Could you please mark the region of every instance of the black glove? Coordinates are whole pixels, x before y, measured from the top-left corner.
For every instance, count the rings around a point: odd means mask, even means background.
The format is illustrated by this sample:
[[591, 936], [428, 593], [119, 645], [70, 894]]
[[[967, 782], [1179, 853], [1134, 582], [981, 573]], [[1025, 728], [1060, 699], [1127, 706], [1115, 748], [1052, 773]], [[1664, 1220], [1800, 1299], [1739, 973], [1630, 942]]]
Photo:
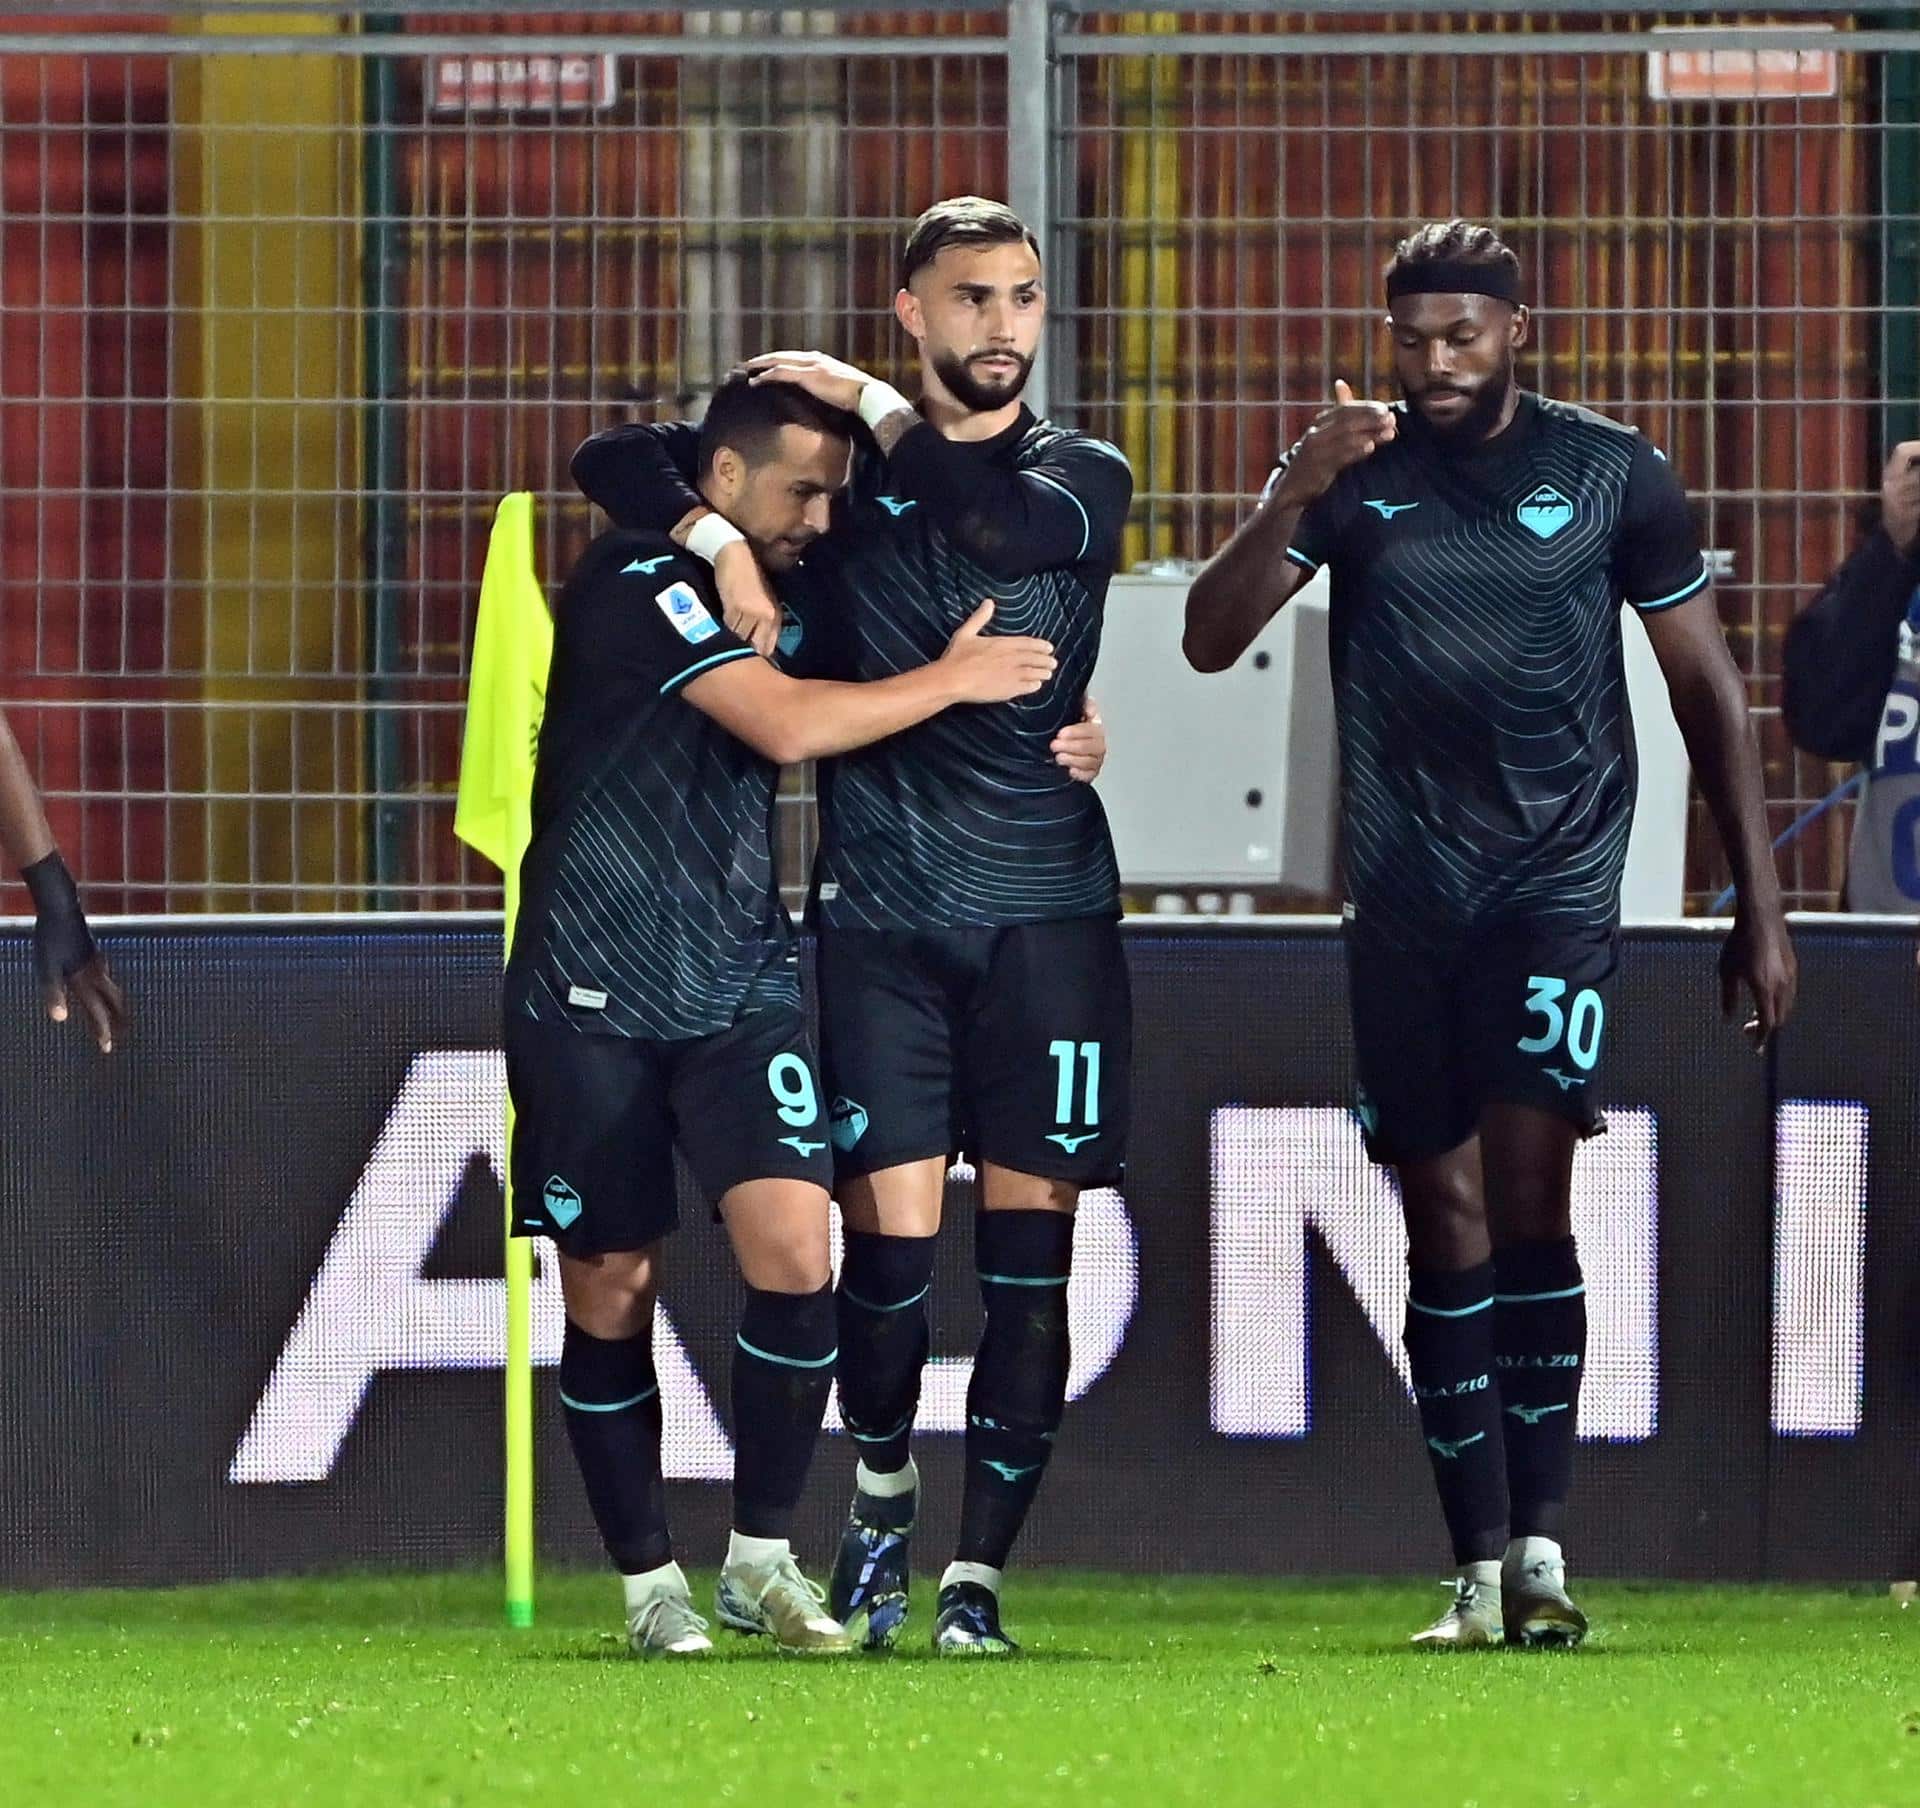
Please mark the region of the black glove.
[[60, 986], [95, 957], [96, 949], [79, 898], [75, 880], [57, 850], [23, 869], [21, 875], [32, 897], [37, 914], [34, 942], [37, 969], [43, 985]]

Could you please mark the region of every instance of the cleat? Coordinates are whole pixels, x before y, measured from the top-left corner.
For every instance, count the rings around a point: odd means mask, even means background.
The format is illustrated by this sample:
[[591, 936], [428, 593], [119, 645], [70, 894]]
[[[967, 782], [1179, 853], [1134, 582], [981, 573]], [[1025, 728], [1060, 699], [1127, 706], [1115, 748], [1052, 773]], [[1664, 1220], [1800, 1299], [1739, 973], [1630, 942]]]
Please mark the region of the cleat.
[[885, 1500], [856, 1491], [830, 1581], [828, 1603], [831, 1614], [864, 1650], [891, 1650], [909, 1611], [909, 1536], [913, 1529], [917, 1492]]
[[1502, 1583], [1503, 1615], [1507, 1643], [1533, 1649], [1575, 1649], [1583, 1642], [1588, 1630], [1587, 1618], [1566, 1592], [1564, 1562], [1556, 1557], [1535, 1557], [1528, 1561], [1520, 1551], [1513, 1551], [1503, 1565]]
[[851, 1653], [855, 1645], [842, 1626], [824, 1611], [824, 1591], [804, 1576], [791, 1554], [770, 1568], [731, 1567], [723, 1569], [716, 1590], [716, 1616], [722, 1624], [742, 1633], [768, 1636], [781, 1653], [827, 1657]]
[[946, 1656], [1001, 1657], [1017, 1654], [1020, 1648], [1000, 1627], [998, 1596], [991, 1590], [975, 1582], [958, 1582], [940, 1589], [933, 1638], [935, 1652]]
[[1502, 1588], [1497, 1582], [1480, 1581], [1463, 1574], [1454, 1585], [1454, 1595], [1448, 1610], [1435, 1623], [1413, 1636], [1411, 1642], [1417, 1647], [1443, 1650], [1485, 1648], [1499, 1645], [1503, 1639]]
[[708, 1621], [694, 1610], [686, 1580], [675, 1564], [670, 1575], [639, 1601], [630, 1605], [627, 1618], [628, 1646], [635, 1656], [686, 1658], [711, 1654], [712, 1642], [707, 1636]]

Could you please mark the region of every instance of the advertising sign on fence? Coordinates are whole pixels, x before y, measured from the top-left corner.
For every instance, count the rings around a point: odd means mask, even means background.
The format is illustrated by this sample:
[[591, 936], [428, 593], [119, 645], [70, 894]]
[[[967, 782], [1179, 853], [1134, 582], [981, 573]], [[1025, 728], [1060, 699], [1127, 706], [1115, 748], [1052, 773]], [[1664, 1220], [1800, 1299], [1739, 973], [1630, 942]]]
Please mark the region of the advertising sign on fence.
[[[136, 1582], [491, 1559], [501, 1527], [502, 1161], [498, 927], [199, 928], [184, 920], [108, 940], [138, 1015], [111, 1061], [34, 1018], [28, 942], [0, 937], [0, 999], [13, 1001], [0, 1064], [11, 1115], [0, 1149], [0, 1201], [12, 1258], [0, 1267], [0, 1585]], [[1719, 1016], [1711, 934], [1633, 931], [1608, 1026], [1609, 1129], [1580, 1153], [1575, 1206], [1589, 1276], [1592, 1329], [1574, 1526], [1583, 1572], [1737, 1578], [1911, 1575], [1920, 1547], [1920, 1338], [1920, 1058], [1911, 934], [1833, 926], [1801, 931], [1801, 1012], [1764, 1061]], [[1401, 1354], [1406, 1246], [1391, 1178], [1367, 1162], [1352, 1115], [1342, 953], [1330, 929], [1167, 927], [1129, 933], [1138, 1017], [1132, 1158], [1124, 1184], [1083, 1202], [1072, 1291], [1073, 1403], [1024, 1552], [1031, 1560], [1116, 1568], [1328, 1572], [1447, 1564]], [[690, 1557], [718, 1552], [733, 1461], [727, 1364], [740, 1287], [723, 1239], [689, 1199], [670, 1252], [658, 1337], [673, 1515]], [[976, 1306], [968, 1175], [951, 1178], [917, 1451], [934, 1545], [951, 1533]], [[598, 1560], [547, 1374], [536, 1378], [540, 1542], [548, 1560]], [[798, 1531], [809, 1558], [824, 1555], [845, 1502], [853, 1454], [837, 1435], [824, 1441]], [[562, 1318], [553, 1274], [536, 1285], [534, 1361], [557, 1361]]]
[[[1838, 95], [1838, 57], [1833, 48], [1821, 47], [1760, 49], [1715, 47], [1716, 32], [1702, 28], [1655, 26], [1653, 30], [1673, 35], [1674, 47], [1648, 53], [1648, 92], [1651, 99], [1669, 102], [1734, 102], [1829, 99]], [[1768, 25], [1768, 31], [1802, 30], [1830, 37], [1830, 29], [1822, 25], [1790, 26]]]
[[531, 111], [574, 112], [598, 110], [612, 105], [618, 89], [614, 54], [562, 55], [532, 53], [507, 55], [439, 55], [431, 59], [428, 85], [432, 112], [439, 114], [490, 114]]

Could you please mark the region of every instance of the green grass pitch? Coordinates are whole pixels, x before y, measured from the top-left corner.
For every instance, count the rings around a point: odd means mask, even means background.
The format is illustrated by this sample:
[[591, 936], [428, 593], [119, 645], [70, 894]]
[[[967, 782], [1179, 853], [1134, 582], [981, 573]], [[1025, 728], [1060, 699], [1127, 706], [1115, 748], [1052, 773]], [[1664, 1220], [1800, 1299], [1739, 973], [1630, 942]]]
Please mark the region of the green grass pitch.
[[1298, 1804], [1305, 1808], [1495, 1808], [1495, 1804], [1733, 1804], [1891, 1808], [1920, 1801], [1920, 1610], [1898, 1610], [1881, 1591], [1592, 1586], [1582, 1592], [1597, 1632], [1581, 1654], [1410, 1653], [1403, 1636], [1445, 1605], [1437, 1586], [1017, 1575], [1007, 1619], [1029, 1654], [1006, 1664], [937, 1662], [923, 1651], [930, 1601], [917, 1595], [911, 1647], [885, 1660], [795, 1661], [725, 1635], [716, 1658], [693, 1666], [630, 1661], [616, 1636], [618, 1587], [602, 1575], [547, 1576], [534, 1631], [505, 1631], [492, 1577], [361, 1578], [146, 1592], [0, 1595], [0, 1795], [19, 1804], [430, 1806], [440, 1804], [927, 1804]]

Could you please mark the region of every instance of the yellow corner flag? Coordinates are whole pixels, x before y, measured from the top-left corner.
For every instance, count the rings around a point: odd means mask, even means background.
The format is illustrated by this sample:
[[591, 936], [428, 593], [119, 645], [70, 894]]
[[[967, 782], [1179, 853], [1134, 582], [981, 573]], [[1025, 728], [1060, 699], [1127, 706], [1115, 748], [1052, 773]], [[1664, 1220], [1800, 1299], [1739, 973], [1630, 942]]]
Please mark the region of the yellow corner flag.
[[[534, 763], [553, 645], [552, 621], [533, 563], [533, 496], [525, 492], [508, 495], [499, 504], [485, 562], [472, 657], [454, 829], [457, 836], [502, 870], [505, 890], [505, 943], [510, 951], [519, 901], [520, 866], [531, 837], [531, 803]], [[506, 1243], [505, 1500], [506, 1613], [510, 1626], [532, 1625], [534, 1536], [531, 1359], [532, 1244], [508, 1235]], [[506, 1184], [506, 1226], [512, 1226], [511, 1181]], [[512, 1147], [512, 1107], [507, 1105], [506, 1148]]]
[[535, 754], [553, 645], [552, 619], [533, 565], [533, 496], [522, 491], [504, 497], [498, 506], [484, 568], [471, 664], [454, 834], [503, 871], [506, 894], [506, 934], [509, 944], [517, 911], [520, 863], [531, 837], [531, 797]]

